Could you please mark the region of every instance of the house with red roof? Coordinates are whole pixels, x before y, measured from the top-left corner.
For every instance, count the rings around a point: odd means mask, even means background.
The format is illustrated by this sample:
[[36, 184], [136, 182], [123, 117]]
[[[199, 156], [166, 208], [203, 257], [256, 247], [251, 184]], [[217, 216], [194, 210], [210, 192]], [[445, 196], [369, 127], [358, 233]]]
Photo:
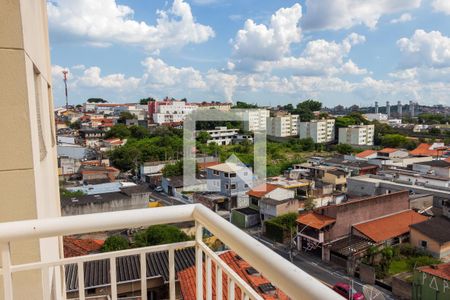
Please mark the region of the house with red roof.
[[425, 156], [440, 157], [445, 153], [449, 151], [450, 151], [448, 146], [447, 148], [443, 143], [435, 143], [431, 144], [425, 143], [421, 143], [413, 150], [409, 152], [410, 155], [415, 156]]
[[[260, 295], [265, 300], [291, 300], [286, 294], [276, 287], [271, 284], [271, 282], [233, 251], [228, 251], [219, 255], [219, 257], [242, 279]], [[180, 285], [183, 300], [196, 300], [196, 266], [192, 266], [177, 273]], [[222, 300], [230, 299], [228, 284], [228, 277], [224, 272], [222, 275]], [[212, 299], [218, 299], [217, 294], [217, 287], [216, 272], [211, 272], [212, 295]], [[236, 300], [244, 300], [240, 288], [236, 286], [234, 294]], [[206, 268], [204, 263], [203, 265], [203, 278], [204, 282], [203, 287], [203, 295], [206, 295]], [[216, 264], [212, 262], [211, 270], [215, 270]]]
[[88, 239], [80, 239], [67, 236], [63, 238], [64, 258], [72, 257], [81, 256], [87, 255], [93, 253], [98, 253], [104, 244], [104, 240]]
[[[410, 216], [414, 220], [420, 220], [421, 216], [409, 213], [400, 214], [396, 217], [388, 217], [409, 210], [409, 198], [408, 191], [397, 192], [369, 197], [351, 199], [341, 203], [319, 207], [313, 211], [300, 214], [297, 219], [297, 246], [299, 251], [310, 252], [319, 256], [325, 261], [331, 261], [341, 264], [347, 259], [351, 265], [354, 258], [362, 257], [370, 246], [384, 238], [389, 239], [404, 235], [409, 229]], [[405, 222], [395, 223], [399, 217], [403, 217]], [[385, 226], [375, 226], [379, 223], [390, 224], [389, 228]], [[373, 226], [377, 227], [379, 236], [373, 232]]]
[[377, 157], [377, 152], [376, 150], [372, 150], [368, 149], [369, 150], [365, 150], [357, 154], [356, 153], [356, 158], [359, 159], [363, 159], [367, 160], [368, 159]]

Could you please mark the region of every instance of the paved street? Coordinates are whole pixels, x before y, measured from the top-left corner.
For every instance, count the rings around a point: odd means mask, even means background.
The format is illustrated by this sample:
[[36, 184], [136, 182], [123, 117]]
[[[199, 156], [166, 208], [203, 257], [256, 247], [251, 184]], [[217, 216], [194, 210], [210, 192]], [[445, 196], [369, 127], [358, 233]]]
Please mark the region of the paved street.
[[188, 204], [179, 200], [164, 193], [160, 193], [152, 191], [150, 194], [150, 198], [153, 199], [160, 201], [164, 206], [179, 205]]
[[[318, 257], [311, 255], [296, 252], [294, 256], [293, 263], [301, 269], [331, 287], [338, 282], [342, 282], [351, 284], [351, 278], [345, 274], [345, 270], [338, 266], [329, 263], [325, 263]], [[276, 246], [271, 242], [254, 234], [251, 235], [280, 255], [289, 260], [289, 253], [284, 247]], [[362, 288], [364, 284], [357, 279], [353, 278], [353, 286], [355, 290], [362, 292]], [[376, 286], [377, 289], [383, 292], [385, 299], [395, 299], [391, 292]]]

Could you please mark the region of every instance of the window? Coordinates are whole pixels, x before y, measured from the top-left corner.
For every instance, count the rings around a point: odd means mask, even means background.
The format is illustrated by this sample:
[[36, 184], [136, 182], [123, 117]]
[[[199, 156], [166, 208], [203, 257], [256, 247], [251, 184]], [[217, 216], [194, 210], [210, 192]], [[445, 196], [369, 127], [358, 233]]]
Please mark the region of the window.
[[219, 174], [219, 172], [215, 170], [213, 170], [213, 175], [214, 175], [218, 176]]
[[236, 177], [236, 173], [231, 173], [230, 176], [231, 177], [233, 178]]
[[427, 248], [427, 241], [423, 240], [420, 241], [420, 246], [425, 249]]
[[225, 189], [229, 189], [229, 185], [227, 184], [225, 184]]
[[259, 202], [257, 198], [253, 198], [252, 196], [251, 200], [251, 204], [257, 206], [259, 205]]
[[236, 184], [232, 184], [231, 187], [231, 189], [236, 189]]

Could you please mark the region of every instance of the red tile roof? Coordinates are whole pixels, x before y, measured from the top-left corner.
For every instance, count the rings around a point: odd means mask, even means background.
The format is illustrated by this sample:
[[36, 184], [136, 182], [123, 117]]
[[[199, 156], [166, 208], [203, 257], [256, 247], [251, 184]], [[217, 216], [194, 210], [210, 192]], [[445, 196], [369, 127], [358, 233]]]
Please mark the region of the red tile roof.
[[104, 244], [104, 240], [84, 239], [78, 239], [70, 237], [64, 237], [63, 240], [64, 253], [64, 257], [71, 257], [87, 255], [93, 252], [98, 252]]
[[278, 188], [280, 188], [280, 186], [268, 183], [265, 183], [253, 188], [246, 193], [250, 196], [251, 196], [259, 198], [263, 197], [270, 192]]
[[399, 151], [399, 149], [393, 148], [385, 148], [380, 150], [377, 152], [384, 153], [393, 153], [397, 151]]
[[409, 152], [411, 154], [409, 155], [420, 156], [441, 156], [446, 148], [429, 149], [433, 146], [431, 144], [423, 143], [421, 143], [417, 148]]
[[384, 241], [400, 236], [409, 232], [409, 226], [413, 224], [419, 223], [427, 220], [428, 218], [415, 212], [411, 210], [407, 210], [394, 214], [384, 217], [379, 218], [355, 225], [353, 225], [354, 228], [375, 242], [380, 242]]
[[366, 150], [361, 152], [357, 154], [356, 153], [356, 157], [361, 158], [365, 158], [378, 152], [374, 150]]
[[299, 215], [297, 218], [297, 223], [300, 223], [319, 230], [328, 225], [333, 224], [336, 220], [337, 219], [333, 218], [313, 212], [307, 212], [309, 213]]
[[[271, 283], [270, 281], [259, 275], [251, 275], [246, 272], [247, 268], [252, 267], [245, 261], [237, 257], [233, 251], [228, 251], [218, 256], [231, 268], [231, 269], [252, 287], [264, 300], [288, 300], [289, 298], [281, 290], [277, 289], [273, 295], [263, 293], [258, 289], [258, 285]], [[177, 273], [178, 274], [182, 295], [184, 300], [195, 300], [196, 288], [196, 267], [194, 266]], [[227, 275], [223, 272], [222, 279], [222, 300], [228, 300], [228, 281]], [[216, 300], [216, 292], [215, 263], [212, 261], [212, 298]], [[236, 287], [235, 290], [235, 300], [242, 300], [240, 288]], [[206, 283], [206, 277], [205, 264], [203, 264], [203, 279]], [[203, 295], [206, 296], [206, 284], [203, 284]]]
[[449, 263], [439, 264], [440, 265], [429, 266], [419, 267], [418, 269], [423, 272], [442, 278], [446, 280], [450, 280], [450, 261]]
[[220, 164], [219, 162], [202, 162], [197, 164], [199, 169], [202, 170], [206, 169], [206, 168]]

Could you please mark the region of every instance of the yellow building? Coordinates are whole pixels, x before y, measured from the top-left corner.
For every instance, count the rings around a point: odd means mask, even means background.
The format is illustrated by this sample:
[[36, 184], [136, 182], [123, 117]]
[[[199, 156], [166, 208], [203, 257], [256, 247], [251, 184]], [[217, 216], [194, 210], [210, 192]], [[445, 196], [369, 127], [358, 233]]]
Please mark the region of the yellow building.
[[[0, 110], [2, 114], [0, 121], [1, 134], [0, 161], [0, 191], [1, 199], [0, 222], [53, 217], [60, 216], [56, 153], [56, 147], [51, 88], [51, 70], [47, 22], [46, 1], [42, 0], [0, 0]], [[53, 278], [59, 276], [58, 270], [52, 269], [48, 274], [37, 270], [17, 273], [12, 276], [12, 283], [15, 292], [14, 299], [42, 299], [51, 293], [52, 289], [60, 289], [60, 281]], [[30, 240], [1, 245], [5, 249], [10, 248], [11, 255], [2, 259], [11, 259], [13, 264], [48, 260], [58, 258], [60, 254], [58, 238], [48, 238], [40, 240]], [[0, 284], [0, 298], [3, 298], [3, 280]], [[49, 288], [43, 288], [42, 283], [48, 284]]]

